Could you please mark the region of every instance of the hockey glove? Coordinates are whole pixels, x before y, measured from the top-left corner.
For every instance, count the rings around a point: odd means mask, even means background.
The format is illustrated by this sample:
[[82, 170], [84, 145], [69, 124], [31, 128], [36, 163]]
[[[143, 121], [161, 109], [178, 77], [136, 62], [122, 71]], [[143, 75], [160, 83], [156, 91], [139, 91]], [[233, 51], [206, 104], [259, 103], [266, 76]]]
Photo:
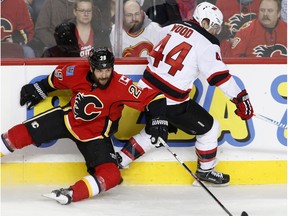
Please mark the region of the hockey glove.
[[235, 114], [239, 116], [242, 120], [246, 120], [250, 119], [253, 115], [253, 108], [250, 102], [248, 94], [244, 88], [237, 96], [238, 97], [233, 98], [231, 101], [236, 105], [237, 109], [235, 110]]
[[34, 84], [27, 84], [22, 87], [20, 94], [20, 105], [22, 106], [27, 103], [28, 109], [30, 109], [41, 101], [47, 97], [47, 92], [46, 92], [44, 87], [41, 83], [37, 82]]
[[150, 123], [146, 125], [146, 132], [151, 135], [151, 143], [157, 148], [161, 147], [162, 146], [160, 142], [158, 142], [158, 138], [160, 137], [166, 142], [168, 138], [168, 122], [166, 119], [158, 117], [159, 118], [155, 118], [151, 119]]

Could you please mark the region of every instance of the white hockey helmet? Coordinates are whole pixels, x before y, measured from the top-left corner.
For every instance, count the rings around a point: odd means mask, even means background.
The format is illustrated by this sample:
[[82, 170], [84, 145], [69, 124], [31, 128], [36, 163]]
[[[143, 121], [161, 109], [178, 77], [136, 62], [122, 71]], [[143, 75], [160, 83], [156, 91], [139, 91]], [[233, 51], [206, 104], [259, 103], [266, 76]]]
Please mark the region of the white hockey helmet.
[[194, 18], [200, 25], [202, 28], [202, 22], [204, 19], [208, 19], [209, 21], [209, 28], [207, 31], [212, 28], [219, 28], [218, 32], [219, 31], [221, 30], [221, 26], [223, 22], [223, 15], [219, 8], [216, 6], [208, 2], [203, 2], [201, 3], [196, 6], [193, 16]]

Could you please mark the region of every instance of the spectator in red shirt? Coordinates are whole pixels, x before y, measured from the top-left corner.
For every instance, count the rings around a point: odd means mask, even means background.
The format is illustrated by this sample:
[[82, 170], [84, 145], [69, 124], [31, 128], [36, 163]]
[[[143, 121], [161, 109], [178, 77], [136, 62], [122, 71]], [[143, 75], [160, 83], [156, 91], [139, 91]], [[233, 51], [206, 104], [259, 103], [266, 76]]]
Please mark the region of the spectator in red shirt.
[[[22, 0], [16, 0], [12, 1], [10, 0], [2, 0], [1, 3], [1, 43], [12, 43], [19, 44], [23, 49], [24, 57], [30, 58], [35, 57], [34, 52], [31, 48], [26, 45], [34, 36], [34, 25], [27, 7], [25, 2]], [[1, 53], [6, 53], [3, 49]], [[6, 47], [9, 49], [7, 45]], [[17, 7], [14, 6], [17, 5]]]
[[102, 23], [99, 23], [100, 20], [97, 14], [93, 13], [93, 0], [75, 0], [74, 6], [73, 13], [75, 17], [75, 23], [76, 27], [75, 29], [75, 33], [80, 51], [80, 57], [84, 57], [89, 55], [90, 50], [94, 47], [105, 46], [111, 48], [111, 44], [110, 42], [109, 35], [110, 31], [105, 31], [109, 29], [102, 28]]
[[281, 4], [280, 0], [261, 0], [258, 18], [250, 22], [246, 23], [236, 35], [232, 47], [232, 53], [233, 57], [283, 57], [287, 58], [287, 24], [280, 19]]
[[258, 10], [259, 8], [260, 0], [230, 0], [228, 5], [227, 0], [217, 0], [216, 2], [216, 6], [222, 11], [225, 25], [227, 26], [230, 33], [234, 36], [236, 32], [238, 32], [242, 25], [249, 21], [254, 20], [257, 16]]

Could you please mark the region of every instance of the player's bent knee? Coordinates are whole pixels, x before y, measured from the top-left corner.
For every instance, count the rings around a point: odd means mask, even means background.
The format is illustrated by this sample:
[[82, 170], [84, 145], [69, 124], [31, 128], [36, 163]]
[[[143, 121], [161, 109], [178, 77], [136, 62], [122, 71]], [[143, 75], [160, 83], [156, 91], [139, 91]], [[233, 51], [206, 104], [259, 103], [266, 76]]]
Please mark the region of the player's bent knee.
[[197, 137], [197, 141], [201, 143], [214, 143], [215, 146], [217, 146], [217, 142], [218, 136], [220, 130], [220, 126], [218, 121], [214, 118], [212, 119], [214, 119], [211, 129], [204, 134], [202, 135], [198, 135]]
[[104, 163], [106, 164], [102, 164], [96, 167], [96, 174], [95, 172], [96, 177], [101, 185], [101, 187], [100, 185], [102, 191], [106, 191], [116, 186], [120, 183], [121, 179], [121, 175], [120, 171], [118, 167], [115, 163]]

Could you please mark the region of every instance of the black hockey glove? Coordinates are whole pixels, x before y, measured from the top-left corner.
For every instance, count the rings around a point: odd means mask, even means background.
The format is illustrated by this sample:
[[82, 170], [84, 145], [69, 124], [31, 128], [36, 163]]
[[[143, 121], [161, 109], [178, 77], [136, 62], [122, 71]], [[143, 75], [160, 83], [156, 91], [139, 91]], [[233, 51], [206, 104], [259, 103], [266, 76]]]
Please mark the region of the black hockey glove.
[[146, 132], [151, 135], [151, 143], [157, 148], [161, 147], [162, 145], [159, 141], [158, 143], [158, 138], [160, 137], [166, 142], [168, 138], [168, 122], [166, 119], [158, 117], [159, 118], [153, 118], [146, 126]]
[[30, 109], [37, 104], [42, 100], [46, 98], [48, 93], [46, 92], [44, 87], [42, 83], [37, 82], [34, 84], [27, 84], [22, 87], [20, 94], [20, 105], [22, 106], [27, 103], [28, 109]]

